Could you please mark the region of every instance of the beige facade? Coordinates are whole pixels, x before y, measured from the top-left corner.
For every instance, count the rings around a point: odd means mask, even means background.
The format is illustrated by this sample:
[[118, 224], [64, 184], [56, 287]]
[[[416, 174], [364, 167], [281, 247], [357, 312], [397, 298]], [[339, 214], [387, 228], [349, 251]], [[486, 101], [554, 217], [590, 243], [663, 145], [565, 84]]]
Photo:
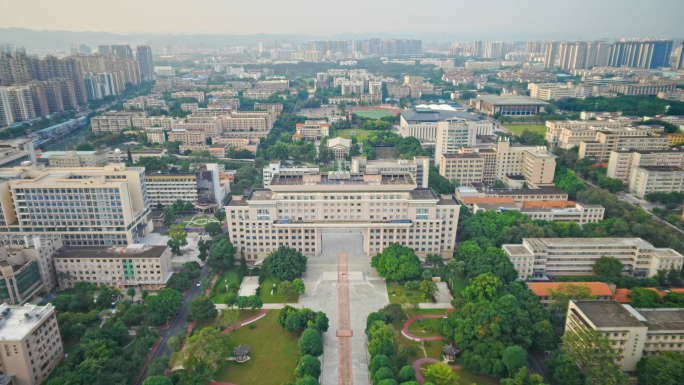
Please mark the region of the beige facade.
[[[131, 156], [135, 164], [142, 157], [148, 157], [161, 158], [167, 155], [167, 150], [131, 150]], [[128, 161], [128, 156], [127, 152], [123, 152], [118, 149], [114, 150], [115, 151], [110, 151], [107, 155], [107, 160], [109, 164], [116, 163], [124, 163]]]
[[226, 129], [226, 120], [224, 116], [198, 117], [190, 115], [184, 121], [174, 124], [174, 129], [199, 130], [203, 131], [206, 137], [212, 137], [219, 136]]
[[243, 97], [247, 99], [260, 100], [265, 100], [269, 98], [270, 96], [274, 94], [274, 92], [268, 91], [259, 91], [253, 90], [255, 91], [244, 91], [243, 96]]
[[271, 130], [275, 121], [275, 110], [268, 110], [266, 111], [232, 111], [229, 116], [229, 119], [240, 119], [244, 118], [253, 119], [265, 119], [266, 130]]
[[454, 179], [458, 180], [460, 185], [466, 186], [472, 183], [481, 182], [483, 181], [484, 159], [477, 154], [473, 153], [469, 154], [458, 153], [456, 154], [442, 154], [439, 166], [440, 175], [451, 181]]
[[487, 211], [494, 211], [498, 213], [506, 211], [518, 211], [534, 220], [541, 220], [559, 222], [573, 222], [579, 225], [583, 225], [587, 223], [596, 223], [603, 220], [605, 210], [602, 206], [598, 205], [581, 204], [577, 203], [574, 207], [526, 207], [520, 204], [482, 203], [473, 203], [472, 212]]
[[99, 150], [88, 154], [80, 154], [76, 151], [67, 151], [62, 155], [52, 155], [48, 158], [49, 160], [50, 167], [67, 168], [90, 167], [104, 167], [107, 163], [107, 158], [108, 150]]
[[132, 126], [141, 128], [146, 129], [152, 127], [160, 127], [166, 129], [171, 129], [174, 127], [174, 123], [179, 122], [176, 119], [168, 117], [160, 116], [150, 117], [145, 118], [141, 117], [132, 117]]
[[0, 302], [12, 304], [23, 304], [31, 300], [41, 292], [48, 292], [54, 289], [58, 284], [57, 277], [52, 259], [57, 251], [63, 247], [60, 235], [44, 234], [7, 234], [2, 237], [3, 244], [0, 248]]
[[101, 115], [93, 117], [90, 120], [93, 133], [106, 132], [119, 133], [132, 126], [132, 116], [128, 113], [123, 113], [109, 112]]
[[173, 273], [171, 258], [172, 254], [170, 248], [166, 246], [151, 246], [140, 244], [133, 244], [125, 247], [73, 247], [64, 249], [54, 258], [55, 268], [57, 273], [67, 277], [60, 280], [60, 287], [64, 289], [72, 287], [77, 282], [85, 282], [98, 285], [103, 284], [107, 286], [121, 288], [136, 287], [146, 290], [162, 290]]
[[656, 95], [661, 92], [671, 92], [675, 90], [676, 84], [643, 83], [639, 83], [637, 84], [610, 84], [610, 89], [611, 91], [626, 95]]
[[615, 128], [596, 131], [596, 135], [594, 140], [580, 142], [579, 147], [579, 158], [588, 157], [595, 160], [602, 161], [608, 159], [611, 151], [626, 149], [633, 149], [645, 151], [653, 151], [669, 149], [669, 138], [664, 134], [647, 129], [629, 128]]
[[279, 161], [271, 161], [268, 167], [264, 167], [262, 172], [263, 176], [264, 187], [268, 188], [272, 177], [279, 173], [292, 175], [301, 174], [317, 173], [319, 171], [319, 167], [316, 165], [306, 165], [292, 166], [284, 165]]
[[681, 269], [684, 257], [673, 249], [657, 248], [640, 238], [525, 238], [522, 245], [503, 245], [502, 248], [516, 268], [520, 279], [543, 277], [547, 275], [593, 275], [593, 264], [600, 257], [614, 257], [623, 264], [623, 275], [629, 275], [639, 277], [653, 277], [660, 269], [668, 269], [672, 266], [677, 269]]
[[264, 131], [269, 132], [271, 128], [266, 117], [246, 116], [234, 116], [232, 115], [227, 118], [226, 122], [227, 126], [227, 131]]
[[381, 252], [392, 243], [398, 243], [413, 249], [420, 257], [432, 253], [441, 254], [443, 258], [451, 258], [453, 254], [460, 206], [452, 195], [437, 196], [430, 188], [425, 189], [419, 188], [410, 173], [379, 175], [356, 174], [347, 172], [333, 172], [320, 174], [276, 174], [271, 181], [269, 189], [254, 189], [247, 197], [232, 197], [226, 208], [229, 235], [239, 253], [244, 251], [248, 261], [260, 260], [282, 245], [287, 245], [309, 256], [318, 256], [323, 248], [321, 234], [328, 229], [342, 228], [360, 232], [363, 236], [363, 251], [369, 256]]
[[0, 232], [15, 233], [60, 234], [64, 244], [68, 246], [95, 245], [125, 245], [135, 243], [152, 229], [144, 171], [142, 168], [126, 167], [122, 164], [111, 164], [105, 167], [91, 168], [53, 168], [45, 169], [38, 165], [21, 166], [12, 168], [0, 169], [0, 174], [3, 178], [0, 184]]
[[676, 308], [652, 309], [635, 309], [628, 305], [623, 305], [616, 301], [596, 301], [585, 300], [581, 301], [570, 301], [564, 331], [589, 329], [601, 331], [604, 337], [610, 339], [613, 348], [617, 350], [620, 356], [619, 364], [623, 371], [632, 372], [636, 370], [638, 362], [643, 358], [666, 351], [671, 351], [684, 355], [684, 330], [681, 326], [684, 322], [684, 309]]
[[254, 152], [258, 149], [259, 145], [259, 139], [240, 138], [220, 137], [212, 138], [212, 143], [216, 144], [219, 143], [225, 143], [237, 150], [241, 150], [245, 149]]
[[351, 139], [342, 138], [338, 137], [336, 138], [328, 139], [327, 144], [326, 144], [329, 151], [331, 151], [336, 159], [340, 160], [346, 158], [349, 154], [351, 146]]
[[497, 142], [496, 151], [497, 155], [496, 164], [495, 178], [499, 180], [504, 180], [507, 175], [522, 175], [531, 187], [548, 186], [553, 185], [553, 179], [555, 174], [556, 156], [549, 152], [547, 148], [543, 146], [531, 146], [511, 145], [507, 138], [503, 138]]
[[610, 153], [607, 171], [607, 176], [612, 178], [619, 179], [623, 181], [629, 181], [631, 172], [638, 166], [684, 166], [684, 150], [679, 149], [656, 151], [646, 151], [631, 149], [633, 150], [611, 151]]
[[296, 123], [296, 133], [304, 136], [304, 138], [314, 140], [320, 139], [324, 137], [329, 136], [329, 123]]
[[388, 160], [368, 160], [363, 156], [357, 156], [352, 158], [351, 173], [378, 174], [385, 174], [409, 172], [416, 181], [419, 188], [428, 188], [430, 158], [426, 156], [414, 157], [413, 160], [406, 159]]
[[558, 146], [567, 149], [577, 146], [583, 141], [590, 141], [595, 140], [597, 130], [612, 128], [619, 128], [626, 127], [629, 123], [610, 120], [588, 120], [586, 121], [547, 121], [546, 124], [547, 127], [546, 138], [552, 148]]
[[43, 384], [64, 356], [62, 341], [57, 324], [55, 307], [51, 303], [44, 306], [28, 304], [21, 306], [11, 306], [3, 303], [0, 307], [3, 324], [0, 330], [1, 344], [3, 348], [0, 352], [0, 369], [4, 375], [14, 376], [14, 384], [21, 385], [30, 385]]
[[161, 144], [165, 142], [166, 140], [166, 135], [164, 129], [163, 129], [159, 127], [151, 127], [146, 129], [145, 128], [146, 135], [147, 133], [147, 138], [148, 142], [153, 143], [157, 143]]
[[195, 144], [199, 144], [201, 145], [206, 144], [206, 136], [204, 131], [200, 129], [196, 128], [192, 129], [184, 129], [178, 128], [172, 130], [168, 132], [168, 141], [172, 142], [177, 141], [187, 145]]
[[182, 103], [181, 106], [181, 110], [184, 111], [188, 112], [191, 111], [198, 109], [199, 107], [198, 103]]
[[171, 94], [171, 98], [173, 99], [184, 98], [194, 98], [199, 102], [203, 102], [204, 100], [204, 92], [200, 91], [185, 91], [181, 92], [175, 92]]
[[629, 185], [629, 191], [638, 196], [643, 197], [647, 194], [652, 193], [684, 192], [684, 167], [668, 166], [636, 166], [630, 174]]

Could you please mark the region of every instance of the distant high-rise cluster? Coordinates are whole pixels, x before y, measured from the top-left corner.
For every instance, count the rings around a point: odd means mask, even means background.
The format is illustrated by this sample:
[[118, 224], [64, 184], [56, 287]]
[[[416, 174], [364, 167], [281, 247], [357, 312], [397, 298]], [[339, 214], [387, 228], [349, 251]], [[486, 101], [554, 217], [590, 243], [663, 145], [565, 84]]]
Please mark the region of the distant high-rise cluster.
[[323, 56], [333, 53], [349, 54], [356, 53], [361, 53], [367, 55], [391, 55], [416, 54], [422, 52], [422, 40], [408, 39], [391, 39], [371, 38], [367, 40], [311, 40], [309, 43], [308, 52], [319, 52]]
[[653, 40], [647, 39], [643, 41], [634, 41], [623, 39], [615, 43], [611, 46], [608, 66], [619, 67], [623, 66], [641, 68], [655, 69], [669, 66], [669, 61], [673, 46], [673, 40]]
[[503, 59], [507, 53], [515, 51], [515, 43], [511, 42], [495, 41], [486, 43], [483, 57], [493, 59]]

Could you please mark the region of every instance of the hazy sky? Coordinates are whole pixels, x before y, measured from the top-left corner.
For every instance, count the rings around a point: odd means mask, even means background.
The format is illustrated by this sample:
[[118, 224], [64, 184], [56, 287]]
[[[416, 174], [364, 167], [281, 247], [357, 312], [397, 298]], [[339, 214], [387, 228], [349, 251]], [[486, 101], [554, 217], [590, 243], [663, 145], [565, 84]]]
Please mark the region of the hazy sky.
[[102, 31], [118, 33], [202, 33], [235, 34], [273, 33], [317, 35], [322, 36], [347, 33], [362, 34], [368, 33], [406, 37], [459, 36], [480, 36], [484, 38], [521, 39], [556, 35], [569, 39], [587, 39], [603, 37], [684, 37], [684, 1], [680, 0], [470, 0], [433, 0], [429, 1], [401, 0], [347, 0], [341, 1], [319, 0], [203, 0], [198, 1], [158, 0], [28, 0], [19, 1], [0, 0], [0, 27], [20, 27], [41, 30]]

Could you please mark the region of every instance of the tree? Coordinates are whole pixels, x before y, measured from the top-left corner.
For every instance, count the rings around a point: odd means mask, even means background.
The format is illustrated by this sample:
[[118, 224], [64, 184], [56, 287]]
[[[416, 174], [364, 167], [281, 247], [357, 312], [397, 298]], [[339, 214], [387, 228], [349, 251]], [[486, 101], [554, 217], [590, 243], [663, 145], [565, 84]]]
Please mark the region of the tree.
[[380, 321], [377, 321], [370, 326], [367, 333], [369, 339], [368, 350], [371, 356], [379, 355], [392, 356], [395, 352], [394, 345], [396, 344], [397, 340], [394, 329], [390, 326]]
[[142, 290], [141, 295], [143, 301], [145, 301], [147, 299], [149, 295], [149, 291], [147, 290]]
[[563, 345], [562, 350], [573, 360], [579, 365], [586, 378], [586, 383], [591, 384], [595, 384], [616, 385], [625, 383], [626, 377], [622, 372], [619, 364], [620, 356], [617, 350], [612, 347], [613, 342], [599, 331], [587, 328], [583, 326], [579, 326], [573, 330], [566, 330], [563, 338]]
[[147, 377], [143, 383], [143, 385], [171, 385], [173, 384], [170, 378], [159, 375], [155, 376], [151, 376]]
[[436, 283], [431, 280], [425, 280], [420, 283], [419, 289], [423, 294], [423, 298], [427, 300], [431, 300], [433, 298], [433, 294], [438, 291], [438, 289]]
[[181, 309], [183, 301], [182, 295], [178, 292], [172, 289], [161, 289], [157, 295], [148, 297], [147, 302], [147, 310], [146, 314], [147, 318], [147, 322], [154, 325], [158, 325], [166, 322], [169, 317], [177, 313]]
[[130, 148], [129, 146], [127, 149], [127, 166], [132, 166], [134, 162], [133, 163], [133, 159]]
[[314, 378], [310, 376], [306, 376], [306, 377], [296, 380], [298, 381], [294, 384], [297, 385], [320, 385], [320, 384], [317, 379]]
[[212, 300], [205, 296], [200, 296], [190, 301], [190, 310], [189, 315], [191, 320], [195, 321], [199, 321], [212, 318], [216, 318], [217, 314], [217, 311]]
[[559, 385], [584, 385], [584, 376], [578, 369], [576, 364], [571, 357], [561, 350], [553, 350], [550, 354], [546, 361], [549, 372]]
[[223, 231], [220, 224], [215, 222], [213, 222], [206, 225], [205, 228], [206, 233], [211, 236], [215, 236], [223, 233]]
[[501, 380], [501, 385], [543, 385], [543, 379], [541, 375], [535, 374], [529, 374], [527, 367], [521, 367], [515, 374], [513, 378], [510, 378]]
[[85, 334], [87, 329], [86, 326], [79, 323], [80, 324], [75, 324], [71, 326], [70, 331], [70, 332], [72, 336], [80, 339]]
[[393, 281], [401, 281], [419, 277], [422, 273], [423, 269], [420, 260], [413, 250], [405, 246], [402, 246], [397, 243], [393, 243], [388, 247], [371, 258], [371, 266], [377, 269], [380, 276]]
[[388, 379], [394, 380], [394, 374], [392, 368], [383, 367], [379, 369], [378, 369], [373, 376], [373, 384], [378, 384], [382, 381]]
[[225, 359], [231, 352], [231, 346], [228, 334], [223, 333], [214, 328], [204, 328], [187, 339], [185, 347], [182, 352], [182, 364], [186, 371], [191, 371], [200, 365], [208, 366], [210, 374], [216, 373], [217, 370], [227, 362]]
[[431, 266], [434, 268], [444, 266], [444, 262], [442, 258], [439, 254], [428, 254], [426, 257], [425, 262], [426, 264]]
[[447, 365], [443, 363], [438, 363], [436, 364], [429, 365], [427, 370], [424, 376], [426, 380], [431, 382], [437, 385], [457, 385], [458, 378], [452, 369]]
[[630, 291], [629, 296], [631, 300], [630, 306], [631, 305], [636, 308], [656, 308], [661, 307], [665, 300], [660, 295], [658, 291], [648, 288], [635, 288]]
[[298, 378], [303, 378], [309, 376], [315, 379], [319, 378], [321, 374], [321, 363], [319, 359], [310, 355], [306, 355], [302, 357], [297, 366], [295, 373]]
[[238, 309], [223, 309], [219, 315], [216, 318], [215, 324], [220, 328], [226, 329], [238, 323], [240, 317]]
[[78, 151], [94, 151], [94, 150], [93, 146], [89, 143], [82, 143], [78, 145], [77, 145], [75, 150]]
[[476, 302], [491, 301], [499, 297], [499, 292], [503, 285], [500, 279], [491, 273], [485, 273], [487, 274], [482, 274], [473, 279], [470, 285], [463, 290], [462, 295], [464, 297], [470, 302]]
[[641, 360], [637, 365], [636, 373], [639, 380], [638, 383], [642, 385], [675, 385], [684, 383], [684, 356], [672, 351], [665, 351], [656, 355], [652, 355]]
[[298, 278], [299, 279], [295, 279], [292, 283], [292, 285], [294, 289], [298, 295], [303, 295], [305, 292], [305, 285], [302, 280]]
[[176, 222], [177, 216], [176, 212], [173, 207], [165, 207], [163, 211], [163, 225], [165, 226], [169, 226]]
[[135, 288], [129, 288], [127, 291], [128, 296], [130, 296], [132, 300], [134, 296], [135, 296], [136, 292]]
[[181, 211], [189, 212], [194, 211], [194, 206], [192, 202], [186, 202], [183, 207], [183, 210]]
[[387, 356], [383, 355], [376, 355], [372, 357], [369, 366], [369, 370], [372, 377], [379, 369], [384, 367], [388, 368], [392, 368], [392, 365], [390, 360]]
[[229, 268], [235, 264], [235, 256], [236, 250], [231, 241], [227, 238], [223, 238], [217, 243], [213, 244], [210, 253], [207, 263], [211, 268], [220, 269]]
[[217, 209], [214, 214], [214, 217], [219, 221], [219, 225], [221, 225], [224, 219], [225, 220], [226, 218], [226, 213], [225, 211], [221, 209]]
[[259, 309], [263, 307], [263, 302], [259, 296], [253, 295], [247, 298], [249, 298], [249, 307], [252, 309]]
[[172, 225], [169, 231], [169, 239], [166, 244], [170, 247], [172, 252], [176, 254], [180, 254], [180, 248], [187, 245], [187, 231], [183, 230], [182, 225]]
[[591, 289], [586, 284], [562, 283], [555, 289], [548, 289], [549, 297], [552, 301], [551, 306], [552, 311], [565, 314], [567, 310], [569, 301], [574, 300], [594, 299], [597, 297], [591, 294]]
[[278, 293], [284, 296], [286, 301], [287, 301], [287, 299], [297, 294], [297, 292], [294, 286], [288, 281], [283, 281], [278, 285], [277, 290]]
[[397, 379], [400, 384], [411, 381], [415, 381], [416, 380], [415, 371], [412, 366], [406, 366], [402, 367], [398, 374]]
[[281, 246], [275, 251], [271, 252], [263, 262], [263, 268], [271, 275], [281, 281], [291, 281], [306, 271], [307, 262], [307, 258], [295, 249], [285, 246]]
[[622, 263], [613, 257], [607, 257], [603, 256], [596, 260], [593, 266], [593, 270], [596, 275], [603, 276], [616, 281], [620, 278], [622, 273], [623, 267]]
[[367, 316], [366, 329], [366, 330], [376, 321], [380, 321], [384, 323], [387, 321], [385, 315], [381, 312], [372, 312]]
[[152, 360], [148, 366], [148, 373], [147, 371], [148, 376], [163, 376], [165, 372], [169, 365], [170, 357], [161, 356]]
[[323, 345], [322, 340], [320, 334], [317, 330], [313, 329], [306, 329], [302, 334], [298, 342], [300, 348], [300, 352], [302, 356], [309, 355], [317, 357], [323, 354]]
[[511, 375], [517, 373], [519, 369], [527, 366], [528, 362], [527, 352], [518, 346], [509, 346], [503, 351], [502, 361], [508, 370]]
[[315, 318], [311, 327], [317, 330], [321, 333], [326, 333], [329, 327], [329, 321], [327, 316], [324, 312], [318, 311], [320, 312], [316, 312], [316, 314]]
[[676, 269], [673, 264], [671, 265], [667, 278], [668, 282], [671, 286], [675, 286], [679, 284], [680, 280], [681, 270]]

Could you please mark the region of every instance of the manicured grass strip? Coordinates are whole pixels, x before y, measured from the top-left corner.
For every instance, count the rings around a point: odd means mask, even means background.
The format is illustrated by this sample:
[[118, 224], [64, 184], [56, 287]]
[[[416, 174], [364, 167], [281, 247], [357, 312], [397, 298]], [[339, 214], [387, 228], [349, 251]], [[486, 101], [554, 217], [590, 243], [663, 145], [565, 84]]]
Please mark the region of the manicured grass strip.
[[272, 278], [267, 278], [261, 286], [261, 290], [260, 297], [264, 303], [297, 303], [299, 295], [291, 296], [286, 299], [283, 295], [279, 294], [277, 290], [271, 296], [271, 290], [276, 283], [276, 290], [279, 283], [276, 279]]
[[525, 129], [537, 133], [545, 135], [546, 131], [546, 125], [523, 125], [509, 124], [504, 126], [505, 128], [511, 131], [517, 135], [522, 135]]
[[232, 283], [234, 287], [239, 288], [240, 282], [238, 275], [237, 268], [236, 268], [223, 272], [219, 277], [212, 291], [212, 299], [215, 304], [225, 304], [225, 299], [229, 292], [219, 293], [218, 289], [222, 286], [230, 285]]
[[[400, 303], [404, 302], [403, 300], [406, 296], [411, 297], [417, 299], [419, 303], [428, 303], [428, 301], [422, 298], [422, 293], [418, 290], [408, 290], [404, 287], [399, 284], [400, 283], [394, 282], [386, 281], [386, 284], [390, 303]], [[395, 295], [392, 294], [394, 291]]]
[[249, 325], [254, 325], [253, 329], [248, 326], [240, 327], [229, 333], [233, 347], [243, 343], [250, 348], [250, 360], [245, 363], [240, 364], [230, 361], [214, 376], [213, 381], [239, 384], [281, 385], [288, 382], [295, 383], [294, 371], [296, 367], [296, 363], [301, 357], [299, 353], [298, 341], [300, 333], [287, 332], [277, 324], [278, 310], [270, 310], [267, 316]]

